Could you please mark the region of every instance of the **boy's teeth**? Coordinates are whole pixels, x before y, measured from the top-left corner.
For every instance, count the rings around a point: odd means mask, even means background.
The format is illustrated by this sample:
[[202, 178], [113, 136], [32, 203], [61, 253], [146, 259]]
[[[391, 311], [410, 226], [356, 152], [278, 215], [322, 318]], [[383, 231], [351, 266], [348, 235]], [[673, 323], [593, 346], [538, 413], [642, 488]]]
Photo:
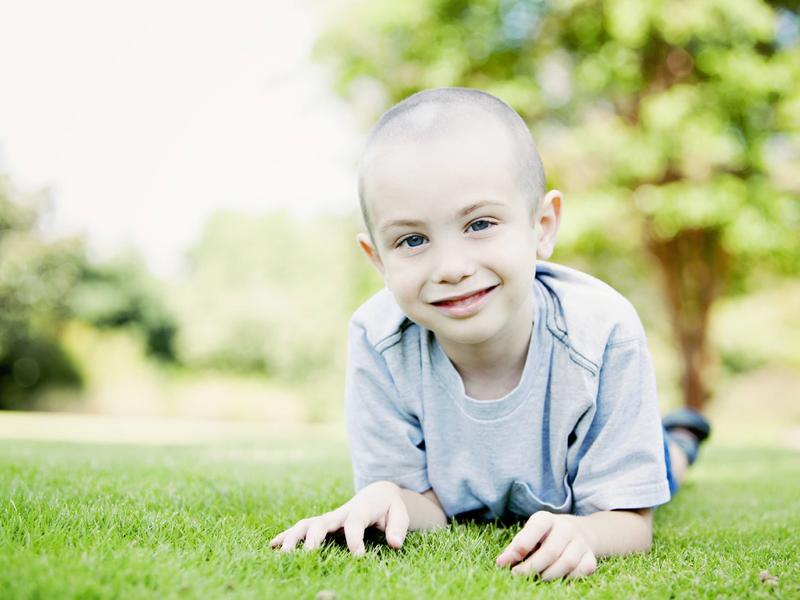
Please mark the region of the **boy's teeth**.
[[468, 296], [459, 299], [453, 300], [447, 300], [439, 302], [436, 304], [449, 305], [455, 305], [463, 303], [470, 301], [483, 294], [487, 293], [493, 288], [484, 288], [486, 289], [479, 290]]

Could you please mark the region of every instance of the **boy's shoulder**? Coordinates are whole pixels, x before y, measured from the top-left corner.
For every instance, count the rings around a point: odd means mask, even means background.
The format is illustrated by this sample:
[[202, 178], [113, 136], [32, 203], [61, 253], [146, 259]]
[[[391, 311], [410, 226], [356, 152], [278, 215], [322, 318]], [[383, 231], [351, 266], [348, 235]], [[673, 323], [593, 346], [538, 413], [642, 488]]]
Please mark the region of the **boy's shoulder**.
[[351, 325], [363, 329], [367, 342], [379, 352], [398, 341], [407, 327], [413, 323], [401, 310], [393, 295], [387, 288], [383, 288], [372, 296], [357, 309], [351, 319]]
[[645, 333], [636, 309], [626, 297], [605, 282], [577, 269], [540, 260], [537, 264], [536, 282], [543, 287], [548, 305], [547, 315], [548, 327], [553, 334], [596, 365], [600, 365], [607, 346], [645, 339]]

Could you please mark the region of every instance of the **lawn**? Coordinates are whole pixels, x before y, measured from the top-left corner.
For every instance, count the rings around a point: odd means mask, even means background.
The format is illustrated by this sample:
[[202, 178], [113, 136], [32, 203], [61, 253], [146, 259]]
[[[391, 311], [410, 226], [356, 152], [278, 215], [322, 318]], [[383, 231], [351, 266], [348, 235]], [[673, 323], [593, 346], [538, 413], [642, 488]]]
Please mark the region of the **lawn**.
[[[243, 427], [119, 421], [81, 417], [33, 416], [4, 413], [0, 421], [0, 598], [238, 598], [313, 598], [322, 590], [334, 590], [337, 598], [476, 598], [582, 597], [597, 598], [800, 597], [800, 452], [787, 446], [779, 435], [747, 442], [723, 434], [710, 443], [677, 499], [656, 512], [654, 546], [650, 554], [603, 560], [596, 574], [584, 581], [547, 583], [516, 577], [494, 567], [494, 558], [519, 528], [467, 523], [429, 534], [411, 533], [400, 552], [384, 547], [376, 535], [362, 559], [352, 559], [338, 540], [315, 552], [279, 553], [268, 548], [270, 538], [299, 518], [335, 507], [350, 497], [351, 485], [347, 448], [339, 427]], [[761, 581], [759, 575], [764, 569], [778, 578], [776, 586]]]

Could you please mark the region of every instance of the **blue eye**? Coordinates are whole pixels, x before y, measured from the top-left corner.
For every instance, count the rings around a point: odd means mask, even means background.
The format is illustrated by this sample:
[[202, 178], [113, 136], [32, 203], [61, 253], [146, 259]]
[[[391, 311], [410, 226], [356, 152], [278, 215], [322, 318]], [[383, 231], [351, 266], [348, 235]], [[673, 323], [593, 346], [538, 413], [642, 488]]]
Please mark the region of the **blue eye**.
[[425, 239], [422, 235], [415, 234], [407, 237], [400, 241], [398, 245], [405, 245], [410, 248], [418, 247], [424, 243]]
[[475, 221], [468, 226], [468, 229], [475, 232], [487, 229], [494, 224], [484, 219], [480, 219]]

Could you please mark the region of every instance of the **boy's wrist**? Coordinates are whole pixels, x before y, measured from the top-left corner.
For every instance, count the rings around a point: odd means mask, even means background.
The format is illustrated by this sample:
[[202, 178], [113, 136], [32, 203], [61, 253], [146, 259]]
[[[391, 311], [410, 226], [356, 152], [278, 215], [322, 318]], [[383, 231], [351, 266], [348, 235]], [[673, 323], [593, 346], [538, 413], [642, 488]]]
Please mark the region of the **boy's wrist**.
[[573, 523], [576, 528], [580, 531], [592, 552], [595, 556], [599, 555], [598, 551], [600, 546], [598, 533], [594, 527], [592, 521], [588, 519], [588, 516], [576, 515], [566, 515]]
[[583, 516], [575, 515], [569, 515], [574, 524], [581, 532], [592, 551], [597, 557], [619, 555], [635, 552], [646, 552], [652, 544], [652, 529], [650, 513], [646, 508], [642, 510], [622, 510], [602, 511]]
[[358, 494], [365, 492], [393, 495], [399, 498], [404, 504], [409, 517], [409, 530], [425, 530], [439, 528], [447, 525], [447, 517], [438, 500], [432, 490], [420, 493], [404, 488], [388, 480], [380, 480], [365, 486]]
[[425, 530], [434, 529], [447, 526], [448, 523], [447, 516], [435, 496], [429, 497], [428, 492], [422, 493], [415, 492], [404, 488], [399, 488], [400, 492], [400, 496], [406, 507], [409, 517], [409, 529], [414, 530]]

